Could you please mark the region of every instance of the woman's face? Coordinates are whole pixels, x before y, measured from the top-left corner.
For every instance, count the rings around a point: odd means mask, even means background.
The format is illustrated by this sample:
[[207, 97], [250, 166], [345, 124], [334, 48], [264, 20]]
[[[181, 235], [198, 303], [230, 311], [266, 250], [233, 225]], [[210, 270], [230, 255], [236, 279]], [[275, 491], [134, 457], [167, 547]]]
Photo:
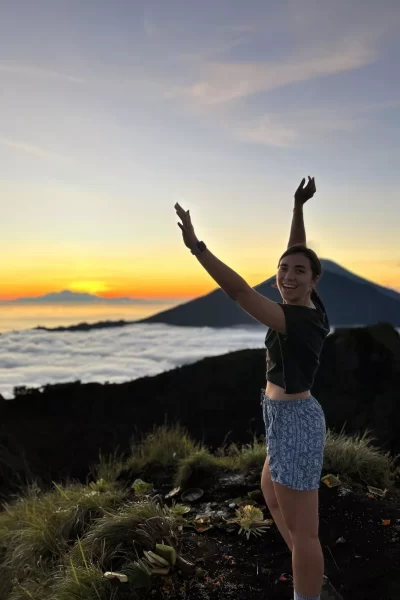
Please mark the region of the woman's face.
[[278, 272], [276, 277], [278, 289], [284, 301], [290, 304], [306, 304], [309, 300], [313, 285], [313, 278], [310, 260], [302, 254], [294, 254], [282, 258], [279, 264]]

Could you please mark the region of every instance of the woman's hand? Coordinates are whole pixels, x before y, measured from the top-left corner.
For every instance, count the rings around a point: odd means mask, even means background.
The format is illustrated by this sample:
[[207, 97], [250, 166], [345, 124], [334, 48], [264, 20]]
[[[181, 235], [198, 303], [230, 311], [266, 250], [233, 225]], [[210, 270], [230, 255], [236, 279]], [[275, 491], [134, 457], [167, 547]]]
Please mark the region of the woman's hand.
[[303, 178], [298, 188], [295, 193], [295, 204], [301, 206], [302, 206], [316, 193], [316, 189], [314, 177], [312, 178], [308, 175], [308, 183], [304, 188], [305, 178]]
[[185, 211], [177, 202], [174, 207], [176, 211], [176, 213], [182, 221], [182, 223], [177, 223], [182, 231], [183, 239], [185, 246], [191, 249], [195, 248], [198, 241], [194, 231], [193, 224], [192, 226], [189, 210]]

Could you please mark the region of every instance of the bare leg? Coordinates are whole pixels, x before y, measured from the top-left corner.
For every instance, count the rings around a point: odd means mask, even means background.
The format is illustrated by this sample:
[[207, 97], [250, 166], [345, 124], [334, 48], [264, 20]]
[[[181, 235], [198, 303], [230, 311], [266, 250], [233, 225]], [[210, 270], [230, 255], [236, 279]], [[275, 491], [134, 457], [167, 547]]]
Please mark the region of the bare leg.
[[318, 490], [306, 491], [301, 491], [288, 488], [276, 482], [273, 482], [275, 492], [281, 512], [293, 542], [292, 560], [294, 587], [297, 592], [307, 596], [318, 596], [321, 592], [324, 569], [324, 558], [318, 534], [319, 525], [318, 504]]
[[261, 477], [261, 487], [267, 506], [277, 527], [291, 552], [293, 551], [293, 545], [292, 538], [281, 512], [275, 492], [274, 485], [271, 479], [271, 474], [269, 468], [269, 457], [267, 455]]

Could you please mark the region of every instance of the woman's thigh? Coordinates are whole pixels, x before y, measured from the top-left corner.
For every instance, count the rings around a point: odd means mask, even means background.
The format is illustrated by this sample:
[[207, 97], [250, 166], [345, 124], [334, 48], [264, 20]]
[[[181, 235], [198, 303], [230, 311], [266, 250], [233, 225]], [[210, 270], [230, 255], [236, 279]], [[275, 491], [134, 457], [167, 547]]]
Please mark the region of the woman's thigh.
[[271, 474], [269, 466], [269, 456], [267, 455], [263, 468], [261, 476], [261, 488], [263, 492], [266, 502], [269, 508], [279, 508], [278, 501], [275, 492], [274, 483], [271, 478]]
[[307, 491], [292, 489], [285, 486], [277, 482], [273, 482], [274, 490], [277, 501], [283, 517], [291, 534], [294, 535], [317, 537], [319, 530], [319, 498], [318, 489]]

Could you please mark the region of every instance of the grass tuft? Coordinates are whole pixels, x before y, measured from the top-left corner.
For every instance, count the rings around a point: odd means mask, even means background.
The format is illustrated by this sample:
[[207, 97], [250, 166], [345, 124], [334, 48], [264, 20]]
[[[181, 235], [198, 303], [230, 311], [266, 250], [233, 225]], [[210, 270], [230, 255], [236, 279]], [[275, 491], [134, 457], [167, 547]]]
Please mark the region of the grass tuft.
[[41, 566], [50, 568], [59, 561], [70, 545], [74, 541], [88, 529], [92, 520], [103, 515], [126, 497], [126, 493], [117, 489], [111, 484], [102, 484], [103, 492], [77, 484], [62, 488], [56, 484], [56, 490], [42, 494], [37, 489], [25, 498], [21, 498], [13, 504], [4, 504], [4, 511], [0, 513], [0, 550], [4, 555], [1, 565], [12, 572], [15, 577], [26, 577], [30, 572], [34, 573]]
[[235, 466], [235, 462], [231, 457], [225, 456], [215, 456], [209, 452], [205, 447], [200, 450], [181, 460], [174, 478], [174, 486], [180, 486], [180, 487], [200, 484], [202, 481], [211, 479], [216, 476], [219, 472], [223, 472], [227, 470], [234, 470]]
[[123, 458], [119, 454], [117, 448], [111, 455], [104, 455], [99, 451], [99, 460], [98, 464], [91, 467], [90, 471], [95, 480], [103, 480], [110, 483], [117, 481], [117, 480], [123, 469], [125, 464]]
[[125, 467], [133, 473], [139, 474], [145, 467], [150, 469], [152, 465], [161, 466], [165, 468], [176, 467], [181, 460], [202, 449], [202, 445], [192, 439], [187, 432], [179, 423], [173, 426], [165, 425], [153, 429], [153, 432], [148, 434], [141, 443], [132, 446], [132, 454], [125, 463]]
[[253, 440], [251, 444], [247, 444], [241, 447], [234, 443], [230, 444], [226, 451], [227, 456], [232, 459], [235, 469], [245, 474], [247, 474], [252, 471], [256, 470], [261, 472], [265, 462], [266, 456], [265, 438], [263, 436], [260, 440], [255, 436], [253, 436]]
[[177, 532], [176, 519], [158, 504], [150, 500], [138, 502], [131, 501], [126, 503], [118, 509], [111, 512], [96, 521], [78, 545], [77, 543], [70, 553], [75, 564], [82, 564], [82, 552], [92, 562], [99, 565], [104, 570], [117, 571], [124, 563], [126, 557], [132, 554], [134, 550], [140, 555], [143, 550], [153, 550], [156, 544], [164, 541], [168, 545], [173, 545]]
[[361, 435], [346, 435], [342, 432], [337, 434], [328, 429], [325, 451], [324, 462], [324, 470], [335, 473], [344, 474], [351, 478], [359, 479], [371, 485], [381, 487], [388, 487], [392, 484], [395, 459], [391, 457], [389, 452], [385, 453], [371, 444], [373, 438], [368, 430]]
[[[56, 600], [108, 600], [113, 597], [112, 590], [112, 585], [104, 576], [103, 571], [94, 565], [90, 563], [85, 566], [79, 565], [75, 565], [71, 560], [70, 566], [65, 572], [61, 572], [55, 576], [52, 599]], [[137, 597], [130, 591], [132, 600]]]

